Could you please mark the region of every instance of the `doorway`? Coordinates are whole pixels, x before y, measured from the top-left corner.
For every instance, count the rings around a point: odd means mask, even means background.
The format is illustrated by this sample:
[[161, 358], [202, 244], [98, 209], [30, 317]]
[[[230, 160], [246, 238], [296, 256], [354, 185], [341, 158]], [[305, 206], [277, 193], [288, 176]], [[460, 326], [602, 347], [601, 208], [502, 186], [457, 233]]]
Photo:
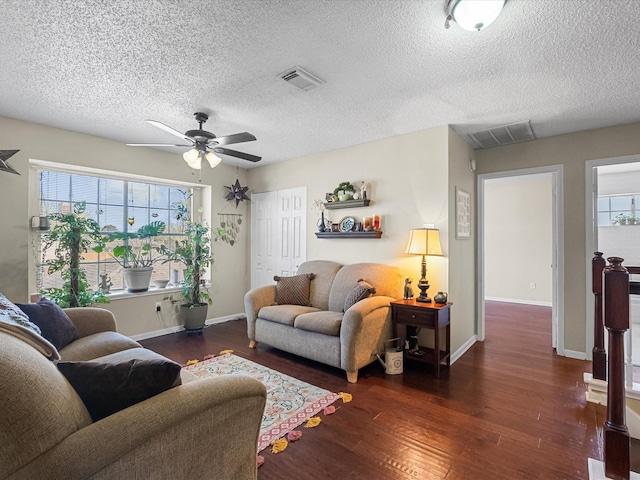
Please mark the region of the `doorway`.
[[[485, 340], [485, 301], [487, 297], [500, 300], [509, 299], [539, 305], [549, 304], [550, 298], [552, 322], [551, 332], [552, 346], [559, 355], [564, 355], [563, 284], [564, 275], [562, 262], [563, 254], [562, 165], [478, 175], [478, 275], [477, 279], [478, 291], [477, 303], [478, 318], [477, 331], [479, 340]], [[495, 242], [489, 236], [489, 229], [495, 228], [496, 212], [487, 212], [489, 198], [495, 185], [508, 185], [510, 190], [518, 189], [518, 182], [523, 185], [535, 179], [545, 179], [548, 186], [539, 195], [549, 195], [545, 213], [550, 225], [550, 244], [542, 265], [528, 265], [524, 260], [531, 254], [530, 249], [537, 248], [535, 242], [531, 245], [525, 231], [524, 237], [521, 232], [513, 232], [516, 236], [507, 250], [503, 249], [497, 253], [504, 274], [509, 276], [499, 281], [492, 280], [488, 285], [487, 280], [496, 261]], [[519, 206], [519, 221], [526, 220], [528, 214], [526, 204]], [[505, 217], [500, 220], [509, 222], [504, 204]], [[495, 241], [496, 231], [490, 231]], [[541, 296], [545, 288], [548, 294]], [[531, 224], [535, 223], [531, 217]]]

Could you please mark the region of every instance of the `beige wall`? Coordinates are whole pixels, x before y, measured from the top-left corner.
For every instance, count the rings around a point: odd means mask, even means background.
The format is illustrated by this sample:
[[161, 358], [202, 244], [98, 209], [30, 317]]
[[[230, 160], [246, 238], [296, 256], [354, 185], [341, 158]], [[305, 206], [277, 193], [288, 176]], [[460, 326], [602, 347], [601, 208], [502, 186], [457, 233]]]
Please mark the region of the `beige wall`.
[[475, 151], [478, 174], [497, 172], [552, 165], [563, 165], [564, 211], [564, 244], [565, 258], [562, 259], [565, 273], [564, 292], [565, 305], [564, 318], [564, 329], [565, 349], [575, 352], [586, 352], [586, 259], [592, 257], [592, 252], [586, 252], [585, 243], [585, 161], [640, 153], [640, 123], [627, 125], [606, 128], [553, 137], [507, 146]]
[[[0, 148], [21, 150], [9, 160], [22, 176], [0, 173], [0, 192], [2, 203], [3, 226], [0, 237], [0, 291], [13, 301], [20, 302], [28, 301], [31, 292], [28, 283], [29, 237], [29, 217], [38, 213], [29, 211], [29, 176], [32, 171], [28, 166], [30, 159], [43, 160], [187, 182], [198, 182], [198, 175], [194, 176], [179, 155], [145, 148], [131, 148], [121, 143], [101, 138], [0, 117]], [[226, 244], [215, 243], [213, 247], [214, 261], [211, 292], [214, 302], [209, 311], [209, 319], [243, 312], [243, 297], [247, 283], [246, 248], [248, 229], [241, 229], [239, 242], [232, 247]], [[110, 308], [119, 309], [119, 323], [124, 334], [134, 335], [165, 328], [165, 324], [156, 317], [155, 309], [156, 295], [132, 300], [119, 300]], [[212, 186], [211, 210], [213, 223], [217, 225], [217, 213], [221, 211], [247, 214], [247, 202], [243, 202], [238, 209], [224, 199], [227, 191], [223, 186], [232, 184], [239, 177], [242, 185], [246, 185], [246, 170], [221, 165], [212, 170], [205, 166], [202, 171], [202, 183]]]
[[[534, 304], [551, 305], [552, 299], [552, 180], [551, 173], [486, 180], [484, 187], [485, 222], [484, 227], [485, 239], [485, 298]], [[535, 283], [535, 288], [531, 289], [531, 283]]]
[[[454, 302], [452, 314], [452, 347], [454, 351], [469, 341], [475, 331], [474, 296], [474, 240], [457, 241], [451, 230], [453, 215], [452, 203], [456, 184], [462, 184], [469, 192], [474, 193], [474, 176], [467, 166], [472, 151], [457, 134], [445, 126], [390, 138], [253, 169], [248, 172], [249, 183], [257, 193], [307, 185], [308, 210], [307, 227], [307, 259], [327, 259], [342, 263], [377, 262], [395, 265], [414, 280], [414, 290], [420, 275], [420, 258], [404, 255], [409, 230], [431, 223], [440, 229], [444, 257], [428, 257], [428, 278], [431, 285], [429, 292], [431, 297], [440, 290], [450, 291], [450, 301]], [[382, 239], [317, 239], [314, 233], [317, 229], [318, 212], [311, 208], [315, 199], [321, 199], [343, 180], [359, 185], [363, 179], [367, 184], [371, 206], [356, 209], [327, 211], [331, 221], [338, 221], [345, 215], [361, 218], [376, 213], [381, 215]]]

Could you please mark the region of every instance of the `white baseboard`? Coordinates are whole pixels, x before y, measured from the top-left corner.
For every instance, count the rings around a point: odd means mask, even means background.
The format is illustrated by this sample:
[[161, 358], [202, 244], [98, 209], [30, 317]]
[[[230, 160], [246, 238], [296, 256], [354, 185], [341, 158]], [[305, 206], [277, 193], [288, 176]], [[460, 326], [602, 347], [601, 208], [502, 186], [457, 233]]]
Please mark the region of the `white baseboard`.
[[470, 348], [478, 340], [477, 335], [475, 335], [470, 338], [457, 350], [451, 355], [450, 363], [453, 364], [458, 359]]
[[563, 356], [580, 360], [587, 360], [587, 356], [585, 352], [575, 351], [574, 351], [566, 349], [564, 350], [564, 354]]
[[529, 305], [542, 306], [552, 307], [552, 302], [546, 302], [531, 300], [513, 299], [509, 298], [491, 297], [485, 297], [485, 301], [492, 301], [510, 303], [525, 304]]
[[[185, 330], [181, 324], [176, 326], [173, 326], [154, 331], [134, 335], [129, 337], [136, 341], [143, 340], [178, 332]], [[246, 317], [244, 313], [239, 313], [205, 320], [205, 325], [212, 325], [240, 319], [245, 319]]]

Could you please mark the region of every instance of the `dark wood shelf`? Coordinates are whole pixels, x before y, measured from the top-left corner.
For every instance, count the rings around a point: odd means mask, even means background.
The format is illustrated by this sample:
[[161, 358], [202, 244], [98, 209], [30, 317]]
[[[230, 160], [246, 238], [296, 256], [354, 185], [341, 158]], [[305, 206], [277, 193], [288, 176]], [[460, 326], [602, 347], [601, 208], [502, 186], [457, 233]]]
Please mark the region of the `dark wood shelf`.
[[348, 232], [316, 232], [315, 235], [319, 238], [333, 239], [338, 238], [381, 238], [383, 231], [350, 231]]
[[324, 204], [326, 209], [330, 210], [337, 209], [348, 208], [365, 207], [370, 205], [370, 199], [359, 199], [357, 200], [351, 200], [332, 202], [325, 202]]
[[[424, 352], [424, 355], [418, 356], [413, 354], [408, 350], [404, 350], [404, 358], [420, 362], [429, 364], [433, 364], [434, 349], [428, 347], [418, 346], [420, 351]], [[446, 351], [440, 350], [440, 363], [448, 359], [449, 355]]]

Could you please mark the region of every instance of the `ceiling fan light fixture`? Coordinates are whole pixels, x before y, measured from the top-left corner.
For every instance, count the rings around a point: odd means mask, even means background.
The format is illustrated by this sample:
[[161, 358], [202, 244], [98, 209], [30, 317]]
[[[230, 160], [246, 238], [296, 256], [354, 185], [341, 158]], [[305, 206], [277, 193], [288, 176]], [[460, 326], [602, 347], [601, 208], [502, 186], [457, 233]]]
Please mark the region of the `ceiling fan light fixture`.
[[212, 152], [207, 152], [205, 156], [205, 157], [209, 164], [211, 168], [214, 168], [221, 163], [222, 159], [216, 155]]
[[446, 0], [445, 9], [448, 16], [444, 27], [449, 28], [449, 20], [454, 20], [462, 29], [470, 31], [480, 31], [487, 27], [497, 19], [501, 12], [506, 0]]
[[202, 158], [201, 160], [200, 152], [196, 149], [191, 149], [183, 154], [183, 158], [188, 165], [193, 169], [201, 169], [201, 164]]

